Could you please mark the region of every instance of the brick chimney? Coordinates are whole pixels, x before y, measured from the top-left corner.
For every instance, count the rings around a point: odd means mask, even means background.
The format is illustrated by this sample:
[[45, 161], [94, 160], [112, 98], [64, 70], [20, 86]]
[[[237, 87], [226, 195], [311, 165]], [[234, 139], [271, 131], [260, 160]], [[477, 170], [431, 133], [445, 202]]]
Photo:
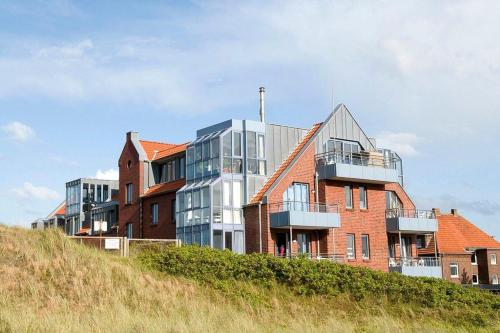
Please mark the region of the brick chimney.
[[451, 209], [451, 214], [454, 216], [459, 216], [458, 209], [454, 208]]
[[437, 215], [441, 215], [441, 212], [439, 208], [432, 208], [433, 213], [437, 216]]

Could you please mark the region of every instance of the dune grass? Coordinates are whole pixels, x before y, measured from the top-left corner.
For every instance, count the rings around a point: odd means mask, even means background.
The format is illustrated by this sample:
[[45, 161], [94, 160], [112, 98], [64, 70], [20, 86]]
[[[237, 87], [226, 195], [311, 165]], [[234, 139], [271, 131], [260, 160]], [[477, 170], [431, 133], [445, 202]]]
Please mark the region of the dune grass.
[[[320, 296], [300, 296], [281, 285], [265, 288], [254, 283], [234, 281], [234, 286], [224, 290], [201, 285], [196, 281], [147, 270], [135, 259], [122, 258], [76, 244], [56, 231], [31, 231], [0, 226], [0, 319], [0, 332], [298, 332], [469, 332], [472, 328], [458, 326], [440, 319], [436, 313], [439, 309], [417, 311], [411, 306], [404, 307], [398, 314], [375, 301], [355, 302], [343, 295], [332, 298]], [[484, 327], [476, 327], [478, 332], [500, 331], [500, 326], [495, 324]]]

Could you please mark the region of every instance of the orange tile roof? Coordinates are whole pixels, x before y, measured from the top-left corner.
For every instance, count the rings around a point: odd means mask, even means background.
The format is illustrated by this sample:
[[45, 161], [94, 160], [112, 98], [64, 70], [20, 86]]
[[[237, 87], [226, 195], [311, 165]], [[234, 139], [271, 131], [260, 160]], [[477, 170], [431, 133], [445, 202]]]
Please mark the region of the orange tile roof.
[[171, 144], [152, 141], [140, 140], [139, 141], [143, 148], [149, 160], [153, 160], [158, 152], [166, 150], [177, 146], [176, 144]]
[[319, 129], [323, 123], [319, 123], [314, 125], [304, 137], [302, 140], [290, 154], [267, 180], [259, 191], [259, 192], [255, 194], [253, 198], [251, 199], [250, 204], [255, 204], [261, 201], [266, 193], [277, 180], [289, 166], [296, 156], [298, 156], [302, 149], [309, 141]]
[[66, 209], [66, 204], [64, 203], [55, 213], [55, 215], [65, 215]]
[[76, 233], [74, 234], [76, 235], [80, 235], [80, 236], [84, 235], [88, 235], [88, 233], [90, 230], [90, 228], [82, 228]]
[[436, 215], [439, 223], [437, 235], [439, 253], [452, 254], [458, 254], [467, 253], [465, 249], [468, 248], [500, 248], [500, 243], [466, 219], [458, 215], [446, 214], [448, 215]]
[[140, 197], [149, 197], [165, 193], [171, 192], [175, 192], [177, 191], [185, 185], [185, 179], [181, 179], [174, 181], [155, 185], [147, 189], [143, 195]]
[[154, 158], [154, 160], [158, 160], [171, 156], [173, 156], [182, 152], [185, 152], [189, 143], [183, 143], [185, 144], [180, 144], [158, 152]]

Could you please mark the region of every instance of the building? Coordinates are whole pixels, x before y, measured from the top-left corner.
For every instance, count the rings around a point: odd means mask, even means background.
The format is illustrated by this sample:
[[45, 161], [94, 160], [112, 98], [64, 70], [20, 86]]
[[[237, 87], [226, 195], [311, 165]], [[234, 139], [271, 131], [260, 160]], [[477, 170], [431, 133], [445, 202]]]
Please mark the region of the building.
[[100, 214], [106, 212], [106, 214], [99, 215], [99, 218], [104, 217], [117, 219], [118, 213], [118, 207], [116, 201], [113, 206], [112, 197], [118, 190], [118, 181], [114, 180], [106, 180], [86, 178], [81, 178], [66, 183], [66, 203], [65, 226], [65, 233], [68, 235], [90, 235], [93, 233], [92, 218], [92, 210], [97, 209]]
[[137, 132], [129, 132], [126, 137], [126, 141], [119, 160], [119, 195], [118, 199], [120, 215], [119, 221], [118, 234], [129, 238], [176, 239], [175, 216], [176, 192], [185, 185], [186, 171], [186, 150], [187, 144], [172, 144], [140, 140]]
[[38, 229], [59, 228], [64, 230], [65, 220], [65, 216], [66, 204], [64, 200], [61, 204], [60, 204], [45, 218], [38, 219], [32, 223], [32, 229]]
[[[442, 263], [445, 258], [436, 239], [442, 217], [433, 210], [419, 210], [404, 189], [403, 162], [396, 152], [377, 146], [376, 141], [368, 137], [345, 105], [338, 105], [324, 121], [306, 129], [265, 122], [264, 103], [264, 90], [260, 89], [260, 120], [229, 120], [199, 129], [192, 143], [172, 144], [140, 140], [136, 132], [129, 132], [119, 161], [120, 175], [120, 204], [119, 235], [135, 238], [176, 238], [187, 244], [195, 244], [242, 253], [260, 252], [285, 257], [301, 255], [313, 258], [331, 260], [414, 276], [442, 277], [448, 274]], [[490, 245], [475, 245], [477, 254]]]
[[500, 264], [497, 262], [500, 257], [500, 243], [460, 215], [456, 209], [452, 209], [451, 214], [442, 214], [439, 209], [434, 209], [436, 215], [439, 222], [439, 230], [436, 235], [438, 241], [434, 243], [434, 238], [430, 238], [427, 244], [419, 251], [423, 255], [432, 252], [434, 247], [436, 247], [443, 264], [443, 278], [452, 282], [459, 284], [480, 286], [489, 289], [494, 289], [500, 291], [499, 278], [500, 280]]

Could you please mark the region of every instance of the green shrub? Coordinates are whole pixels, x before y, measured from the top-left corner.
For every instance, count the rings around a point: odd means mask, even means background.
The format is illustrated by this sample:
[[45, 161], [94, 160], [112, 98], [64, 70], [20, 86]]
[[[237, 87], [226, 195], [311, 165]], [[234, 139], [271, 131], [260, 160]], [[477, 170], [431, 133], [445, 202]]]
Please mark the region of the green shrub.
[[395, 273], [388, 273], [325, 261], [317, 261], [301, 258], [289, 260], [261, 254], [240, 255], [230, 252], [195, 246], [170, 247], [160, 251], [142, 253], [138, 259], [148, 267], [173, 275], [182, 276], [215, 286], [223, 286], [234, 281], [246, 281], [268, 286], [277, 283], [286, 285], [299, 295], [319, 295], [334, 296], [347, 293], [357, 300], [368, 298], [382, 298], [394, 303], [412, 303], [420, 306], [432, 308], [436, 307], [453, 309], [465, 306], [495, 310], [500, 309], [500, 297], [472, 288], [465, 288], [440, 279], [410, 277]]

